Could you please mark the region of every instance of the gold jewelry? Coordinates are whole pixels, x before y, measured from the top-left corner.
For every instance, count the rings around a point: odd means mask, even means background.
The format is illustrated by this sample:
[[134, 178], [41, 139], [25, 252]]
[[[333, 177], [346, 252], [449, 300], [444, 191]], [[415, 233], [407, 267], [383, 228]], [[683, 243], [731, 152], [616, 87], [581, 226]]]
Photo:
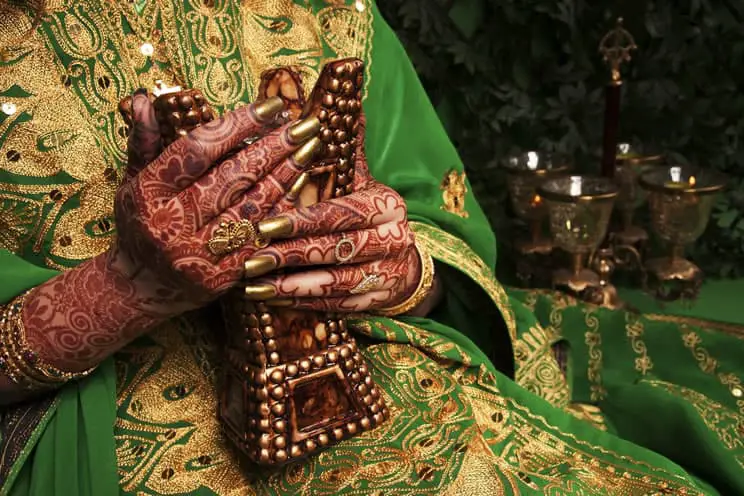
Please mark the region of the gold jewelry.
[[363, 277], [362, 281], [348, 292], [353, 295], [357, 295], [367, 293], [377, 288], [381, 280], [381, 277], [375, 274], [367, 274], [362, 270]]
[[[352, 240], [349, 239], [342, 235], [342, 239], [337, 243], [334, 249], [334, 254], [337, 260], [337, 263], [340, 264], [348, 262], [355, 256], [356, 252], [356, 247]], [[344, 247], [348, 247], [348, 253], [344, 254]]]
[[27, 292], [21, 295], [7, 305], [0, 319], [0, 370], [13, 382], [28, 390], [38, 390], [57, 386], [72, 380], [80, 379], [87, 376], [94, 371], [96, 366], [81, 372], [66, 372], [59, 369], [44, 360], [34, 351], [30, 349], [26, 339], [26, 334], [22, 319], [22, 310]]
[[258, 248], [262, 248], [268, 245], [268, 240], [260, 235], [255, 225], [251, 222], [247, 220], [242, 220], [238, 222], [221, 222], [214, 232], [212, 237], [207, 244], [207, 248], [213, 255], [222, 256], [232, 252], [244, 246], [247, 242], [251, 242]]
[[421, 262], [421, 277], [418, 286], [411, 296], [401, 303], [392, 307], [377, 310], [377, 313], [384, 316], [392, 317], [404, 314], [419, 306], [427, 297], [430, 293], [432, 289], [435, 275], [433, 257], [420, 246], [416, 246], [417, 251]]

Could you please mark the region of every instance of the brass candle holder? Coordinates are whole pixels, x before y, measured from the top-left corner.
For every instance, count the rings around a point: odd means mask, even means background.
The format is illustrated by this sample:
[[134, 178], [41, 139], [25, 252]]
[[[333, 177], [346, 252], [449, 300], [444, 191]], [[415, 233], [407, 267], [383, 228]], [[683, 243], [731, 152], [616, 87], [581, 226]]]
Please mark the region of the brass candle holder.
[[645, 172], [640, 179], [641, 186], [649, 192], [649, 204], [653, 232], [668, 246], [668, 255], [648, 260], [645, 265], [649, 277], [650, 289], [654, 290], [658, 298], [663, 300], [692, 299], [696, 298], [703, 280], [703, 272], [698, 266], [685, 258], [684, 251], [686, 246], [696, 241], [704, 231], [709, 221], [716, 194], [724, 188], [725, 180], [722, 174], [693, 167], [672, 165]]
[[648, 234], [646, 230], [634, 224], [634, 216], [636, 211], [645, 201], [647, 196], [645, 190], [639, 186], [639, 176], [650, 167], [663, 164], [665, 157], [661, 154], [644, 154], [627, 143], [620, 143], [617, 147], [614, 178], [619, 189], [619, 193], [616, 202], [616, 207], [619, 212], [621, 219], [620, 229], [612, 233], [617, 243], [624, 245], [629, 245], [637, 247], [648, 241]]
[[548, 180], [538, 187], [537, 192], [547, 203], [550, 221], [549, 223], [554, 245], [571, 255], [571, 268], [558, 268], [552, 273], [552, 286], [556, 288], [566, 288], [574, 294], [581, 295], [591, 288], [601, 287], [602, 280], [597, 272], [586, 267], [587, 259], [594, 253], [605, 238], [614, 203], [618, 193], [618, 187], [610, 180], [605, 178], [582, 176], [569, 176]]
[[566, 160], [555, 157], [548, 153], [533, 151], [529, 151], [522, 154], [511, 156], [505, 162], [504, 166], [507, 171], [507, 185], [511, 202], [516, 215], [527, 223], [529, 227], [529, 238], [516, 240], [515, 245], [516, 249], [523, 255], [551, 253], [553, 244], [549, 237], [543, 236], [543, 223], [548, 213], [546, 204], [537, 192], [537, 188], [548, 179], [568, 173], [570, 165]]

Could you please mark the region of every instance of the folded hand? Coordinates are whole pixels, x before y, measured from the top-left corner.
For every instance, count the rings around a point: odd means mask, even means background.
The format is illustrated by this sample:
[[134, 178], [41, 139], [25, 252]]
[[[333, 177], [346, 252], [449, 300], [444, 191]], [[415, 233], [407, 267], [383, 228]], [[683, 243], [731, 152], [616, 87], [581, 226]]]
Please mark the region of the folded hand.
[[[405, 201], [392, 189], [374, 180], [369, 174], [362, 140], [359, 141], [355, 166], [354, 193], [307, 207], [274, 209], [275, 216], [259, 223], [260, 232], [273, 240], [269, 246], [256, 252], [245, 264], [246, 276], [253, 279], [246, 290], [248, 296], [296, 308], [340, 312], [359, 312], [392, 306], [408, 298], [416, 288], [421, 276], [421, 266], [413, 235], [408, 225]], [[280, 274], [270, 274], [280, 269], [293, 269]]]

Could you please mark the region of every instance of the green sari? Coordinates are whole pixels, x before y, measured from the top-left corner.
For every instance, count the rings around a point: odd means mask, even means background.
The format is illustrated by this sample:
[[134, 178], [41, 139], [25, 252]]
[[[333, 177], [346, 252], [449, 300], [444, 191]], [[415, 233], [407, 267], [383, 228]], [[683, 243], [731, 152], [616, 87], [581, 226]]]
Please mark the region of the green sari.
[[[105, 250], [113, 237], [112, 199], [125, 159], [125, 133], [115, 109], [119, 99], [156, 79], [200, 88], [221, 112], [252, 99], [261, 70], [280, 65], [298, 64], [310, 87], [323, 61], [356, 55], [367, 63], [367, 155], [372, 174], [404, 195], [417, 241], [433, 253], [446, 293], [444, 301], [428, 318], [364, 318], [353, 323], [374, 377], [391, 409], [391, 419], [378, 428], [274, 473], [242, 465], [223, 440], [215, 414], [216, 347], [211, 337], [222, 325], [209, 309], [171, 320], [109, 358], [91, 376], [31, 403], [5, 408], [0, 423], [0, 481], [2, 494], [42, 496], [132, 494], [624, 494], [744, 494], [744, 403], [741, 378], [742, 327], [598, 309], [549, 292], [505, 290], [493, 276], [497, 242], [466, 181], [461, 164], [396, 37], [369, 1], [216, 1], [109, 2], [86, 0], [53, 2], [40, 27], [0, 59], [0, 103], [13, 103], [15, 111], [0, 113], [0, 271], [0, 303]], [[12, 39], [30, 23], [26, 14], [7, 6], [0, 9], [0, 40]]]

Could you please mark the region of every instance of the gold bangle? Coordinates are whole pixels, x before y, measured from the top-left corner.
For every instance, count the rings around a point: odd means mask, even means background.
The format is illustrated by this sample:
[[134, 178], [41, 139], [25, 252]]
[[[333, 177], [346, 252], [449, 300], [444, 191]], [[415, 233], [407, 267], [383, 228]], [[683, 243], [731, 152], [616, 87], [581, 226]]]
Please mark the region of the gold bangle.
[[0, 321], [0, 370], [13, 382], [28, 390], [38, 390], [57, 386], [67, 382], [85, 377], [94, 371], [96, 366], [81, 372], [65, 372], [43, 360], [38, 354], [29, 347], [22, 319], [22, 309], [28, 291], [15, 299], [7, 305]]
[[384, 316], [392, 317], [404, 314], [419, 306], [429, 295], [432, 289], [434, 281], [434, 261], [430, 254], [420, 246], [416, 246], [417, 251], [421, 262], [421, 277], [418, 285], [416, 289], [410, 297], [404, 301], [392, 307], [377, 310], [377, 313]]

